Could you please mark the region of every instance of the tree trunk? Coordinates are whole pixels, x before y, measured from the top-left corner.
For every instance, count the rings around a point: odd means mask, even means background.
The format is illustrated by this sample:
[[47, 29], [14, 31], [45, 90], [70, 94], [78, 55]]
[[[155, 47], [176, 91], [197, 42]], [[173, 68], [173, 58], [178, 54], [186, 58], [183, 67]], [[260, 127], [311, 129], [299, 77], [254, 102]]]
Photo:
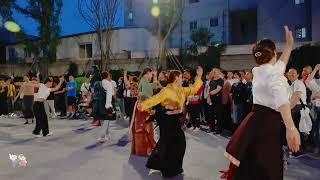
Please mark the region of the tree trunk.
[[108, 68], [108, 61], [110, 60], [111, 50], [111, 42], [113, 33], [112, 30], [107, 30], [106, 35], [106, 50], [105, 59], [102, 65], [103, 65], [103, 70], [107, 70]]
[[43, 78], [47, 78], [48, 76], [48, 59], [44, 57], [43, 56], [40, 60], [39, 65], [40, 69], [40, 73], [42, 77]]
[[165, 50], [166, 50], [166, 45], [165, 47], [166, 41], [164, 40], [160, 40], [159, 49], [159, 62], [157, 63], [158, 65], [158, 70], [161, 66], [161, 69], [167, 69], [167, 62]]

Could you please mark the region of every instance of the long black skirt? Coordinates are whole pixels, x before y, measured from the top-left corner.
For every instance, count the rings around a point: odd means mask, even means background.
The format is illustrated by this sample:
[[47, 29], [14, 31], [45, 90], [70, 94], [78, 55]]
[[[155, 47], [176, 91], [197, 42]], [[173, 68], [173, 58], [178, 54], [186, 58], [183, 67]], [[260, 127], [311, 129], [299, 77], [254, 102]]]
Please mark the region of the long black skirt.
[[282, 139], [283, 124], [281, 114], [267, 107], [259, 105], [254, 105], [253, 111], [244, 119], [239, 127], [235, 132], [226, 148], [226, 156], [230, 159], [232, 163], [238, 165], [234, 172], [233, 179], [238, 180], [283, 180], [283, 166]]
[[34, 96], [32, 95], [24, 95], [23, 98], [23, 114], [25, 119], [29, 119], [34, 117], [33, 110]]
[[183, 172], [183, 160], [185, 152], [186, 146], [186, 142], [184, 133], [181, 127], [182, 123], [181, 119], [183, 114], [178, 114], [176, 115], [162, 115], [161, 118], [157, 121], [159, 125], [160, 131], [160, 138], [156, 145], [156, 146], [148, 160], [146, 167], [150, 169], [161, 170], [163, 177], [171, 177], [179, 175]]

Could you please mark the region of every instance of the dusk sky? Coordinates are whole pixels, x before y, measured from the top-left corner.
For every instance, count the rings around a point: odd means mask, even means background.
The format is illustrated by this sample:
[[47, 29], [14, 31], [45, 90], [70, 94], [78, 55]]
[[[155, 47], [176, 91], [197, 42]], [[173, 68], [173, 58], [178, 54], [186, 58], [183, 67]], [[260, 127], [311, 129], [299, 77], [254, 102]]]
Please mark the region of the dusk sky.
[[[77, 4], [78, 0], [63, 0], [63, 5], [61, 23], [61, 35], [67, 35], [84, 32], [91, 31], [92, 31], [85, 21], [83, 21], [78, 12], [78, 6]], [[37, 25], [31, 18], [27, 18], [24, 16], [17, 13], [13, 14], [16, 18], [17, 22], [21, 27], [26, 32], [31, 35], [37, 35]], [[123, 26], [123, 8], [122, 4], [121, 4], [118, 17], [119, 21], [118, 26]]]

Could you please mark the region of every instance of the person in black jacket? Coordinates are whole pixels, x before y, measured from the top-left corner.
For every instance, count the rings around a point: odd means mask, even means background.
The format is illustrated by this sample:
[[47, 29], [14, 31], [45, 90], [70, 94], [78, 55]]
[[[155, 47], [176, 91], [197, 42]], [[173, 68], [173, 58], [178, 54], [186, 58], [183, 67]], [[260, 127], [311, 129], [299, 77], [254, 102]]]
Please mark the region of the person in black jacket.
[[237, 72], [235, 73], [234, 74], [234, 79], [235, 81], [231, 89], [232, 97], [234, 106], [233, 107], [233, 122], [235, 126], [239, 125], [244, 118], [245, 116], [245, 107], [247, 99], [247, 88], [245, 84], [243, 83], [239, 73]]

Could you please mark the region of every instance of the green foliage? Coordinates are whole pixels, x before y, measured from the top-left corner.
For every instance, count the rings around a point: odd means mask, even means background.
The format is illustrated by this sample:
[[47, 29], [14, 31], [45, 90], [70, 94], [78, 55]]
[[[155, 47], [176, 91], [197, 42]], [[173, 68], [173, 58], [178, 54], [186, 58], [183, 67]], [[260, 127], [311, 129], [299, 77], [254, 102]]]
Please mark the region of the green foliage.
[[214, 67], [220, 67], [220, 59], [221, 55], [225, 49], [225, 46], [223, 45], [217, 45], [213, 46], [208, 46], [207, 51], [203, 53], [201, 53], [197, 55], [190, 54], [190, 51], [187, 49], [181, 49], [180, 52], [180, 58], [178, 59], [182, 59], [182, 62], [180, 62], [184, 65], [182, 66], [195, 68], [195, 66], [199, 64], [203, 66], [204, 70], [204, 72], [209, 72]]
[[17, 11], [18, 13], [31, 18], [39, 25], [38, 31], [39, 38], [37, 43], [28, 42], [25, 35], [21, 35], [22, 40], [25, 44], [28, 50], [32, 51], [33, 54], [38, 55], [42, 52], [42, 56], [41, 60], [43, 65], [43, 71], [46, 76], [48, 66], [48, 62], [54, 62], [56, 59], [56, 54], [57, 48], [60, 42], [60, 21], [61, 11], [63, 4], [62, 0], [26, 0], [23, 7], [17, 0], [4, 0], [6, 6], [2, 6], [1, 11], [7, 19], [12, 19], [12, 12]]
[[75, 81], [77, 84], [77, 92], [79, 92], [82, 85], [82, 84], [86, 82], [87, 78], [88, 77], [77, 77], [76, 79], [75, 77]]
[[210, 45], [211, 37], [212, 39], [213, 35], [209, 30], [210, 29], [204, 28], [199, 28], [192, 32], [190, 37], [191, 41], [191, 43], [189, 43], [188, 48], [189, 53], [193, 55], [197, 55], [199, 54], [198, 49], [200, 47], [205, 47]]
[[291, 58], [288, 64], [288, 67], [295, 67], [301, 70], [306, 65], [310, 65], [314, 67], [317, 63], [318, 65], [320, 61], [320, 44], [318, 44], [310, 45], [312, 44], [309, 44], [299, 47], [292, 51]]
[[78, 67], [76, 63], [71, 63], [69, 66], [68, 70], [68, 74], [69, 74], [75, 77], [78, 76]]

